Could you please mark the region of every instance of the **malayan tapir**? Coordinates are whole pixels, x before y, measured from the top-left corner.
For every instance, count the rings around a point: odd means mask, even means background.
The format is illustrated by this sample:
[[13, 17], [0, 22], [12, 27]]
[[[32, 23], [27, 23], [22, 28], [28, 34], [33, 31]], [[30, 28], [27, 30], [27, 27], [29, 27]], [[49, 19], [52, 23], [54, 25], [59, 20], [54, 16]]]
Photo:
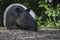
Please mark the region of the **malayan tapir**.
[[36, 15], [32, 16], [34, 13], [29, 12], [31, 11], [31, 8], [24, 9], [22, 6], [16, 5], [11, 6], [11, 5], [7, 7], [4, 13], [4, 18], [3, 23], [4, 21], [4, 26], [6, 26], [6, 28], [11, 30], [12, 29], [17, 29], [28, 30], [37, 31], [37, 25], [36, 21], [34, 17]]

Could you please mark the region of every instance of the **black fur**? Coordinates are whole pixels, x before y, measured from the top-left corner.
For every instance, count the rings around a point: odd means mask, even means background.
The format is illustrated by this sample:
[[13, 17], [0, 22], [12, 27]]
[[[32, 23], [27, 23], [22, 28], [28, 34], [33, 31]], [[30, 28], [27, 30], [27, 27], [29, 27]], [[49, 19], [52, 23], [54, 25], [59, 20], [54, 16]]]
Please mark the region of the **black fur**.
[[28, 30], [37, 31], [37, 24], [35, 20], [29, 13], [29, 9], [25, 10], [24, 8], [20, 7], [12, 7], [12, 9], [11, 9], [6, 13], [8, 13], [6, 17], [7, 17], [7, 22], [6, 20], [7, 24], [5, 25], [7, 25], [7, 29], [17, 29]]

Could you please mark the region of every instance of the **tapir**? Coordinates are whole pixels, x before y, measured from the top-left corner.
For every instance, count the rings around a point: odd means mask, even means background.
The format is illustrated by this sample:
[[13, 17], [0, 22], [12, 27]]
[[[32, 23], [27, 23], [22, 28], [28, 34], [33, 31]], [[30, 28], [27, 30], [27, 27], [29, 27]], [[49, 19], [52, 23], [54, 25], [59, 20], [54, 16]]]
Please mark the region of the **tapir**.
[[[36, 31], [37, 31], [37, 25], [36, 21], [29, 12], [30, 12], [30, 10], [32, 9], [28, 8], [25, 10], [23, 7], [15, 5], [13, 7], [12, 5], [9, 9], [7, 8], [9, 10], [5, 11], [4, 18], [4, 23], [6, 27], [6, 28], [11, 30], [14, 29], [29, 30]], [[5, 23], [6, 23], [7, 24], [5, 24]]]

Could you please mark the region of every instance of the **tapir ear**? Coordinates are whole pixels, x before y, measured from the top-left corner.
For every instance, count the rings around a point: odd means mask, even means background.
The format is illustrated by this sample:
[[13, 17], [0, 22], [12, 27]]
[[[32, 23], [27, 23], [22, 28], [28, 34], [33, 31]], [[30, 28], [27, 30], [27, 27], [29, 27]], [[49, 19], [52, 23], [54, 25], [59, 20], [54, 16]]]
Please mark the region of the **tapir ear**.
[[29, 13], [31, 8], [26, 9], [27, 13], [28, 11]]
[[21, 13], [21, 10], [18, 8], [17, 8], [14, 10], [18, 13]]

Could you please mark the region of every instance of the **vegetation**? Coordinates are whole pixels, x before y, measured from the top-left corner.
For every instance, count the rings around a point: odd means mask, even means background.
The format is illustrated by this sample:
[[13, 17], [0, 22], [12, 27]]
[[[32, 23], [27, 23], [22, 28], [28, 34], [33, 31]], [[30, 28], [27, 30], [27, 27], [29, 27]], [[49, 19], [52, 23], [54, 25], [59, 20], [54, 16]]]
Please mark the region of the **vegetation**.
[[60, 13], [60, 2], [59, 4], [60, 0], [58, 0], [56, 3], [56, 0], [0, 0], [0, 16], [1, 22], [0, 20], [0, 25], [3, 26], [3, 20], [2, 22], [3, 18], [3, 15], [4, 11], [8, 5], [12, 4], [13, 3], [20, 3], [28, 7], [31, 7], [32, 10], [34, 10], [37, 16], [37, 19], [36, 17], [37, 20], [36, 19], [37, 23], [38, 27], [41, 28], [46, 28], [44, 27], [51, 28], [60, 28], [60, 17], [59, 19], [60, 15], [59, 17]]
[[[41, 7], [45, 9], [44, 12], [44, 14], [48, 16], [47, 17], [45, 21], [44, 22], [42, 21], [39, 21], [44, 17], [40, 16], [38, 19], [38, 22], [37, 23], [40, 28], [44, 27], [51, 28], [60, 28], [60, 21], [59, 16], [60, 18], [59, 14], [60, 16], [60, 5], [59, 3], [55, 9], [53, 5], [52, 7], [52, 3], [48, 3], [44, 1], [40, 1], [40, 3], [39, 7]], [[44, 23], [42, 25], [42, 22]], [[49, 0], [45, 0], [47, 1]], [[47, 16], [45, 16], [45, 17], [46, 17]]]

